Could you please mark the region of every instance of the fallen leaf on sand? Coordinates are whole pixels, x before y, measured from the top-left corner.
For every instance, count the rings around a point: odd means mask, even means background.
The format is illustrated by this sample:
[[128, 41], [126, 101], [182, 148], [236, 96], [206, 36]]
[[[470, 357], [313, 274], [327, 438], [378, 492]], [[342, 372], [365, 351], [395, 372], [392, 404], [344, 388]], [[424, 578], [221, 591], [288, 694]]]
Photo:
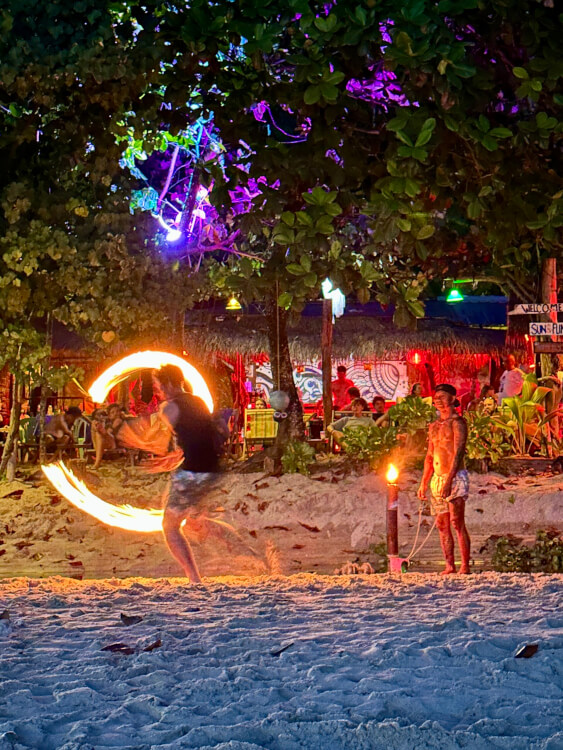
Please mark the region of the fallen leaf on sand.
[[156, 641], [144, 648], [143, 649], [144, 652], [150, 652], [158, 648], [162, 645], [161, 639], [157, 639]]
[[82, 567], [83, 565], [82, 561], [78, 560], [73, 560], [68, 563], [73, 567]]
[[300, 525], [306, 529], [311, 532], [317, 533], [321, 532], [319, 528], [315, 526], [311, 526], [302, 522], [299, 522]]
[[131, 647], [124, 643], [115, 643], [104, 647], [100, 650], [126, 654], [131, 654], [135, 653], [135, 649]]
[[265, 482], [264, 483], [255, 485], [256, 490], [264, 489], [269, 487], [269, 483]]
[[24, 541], [21, 541], [14, 544], [14, 546], [20, 551], [25, 548], [33, 545], [33, 543]]
[[279, 657], [283, 652], [287, 650], [292, 646], [294, 645], [294, 642], [291, 642], [279, 648], [271, 651], [270, 654], [273, 657]]
[[129, 616], [121, 612], [120, 618], [122, 623], [126, 626], [130, 626], [138, 623], [142, 621], [144, 617], [137, 615]]
[[296, 544], [291, 548], [296, 549], [303, 549], [305, 545], [300, 544]]
[[478, 494], [483, 495], [488, 494], [488, 490], [484, 489], [482, 489], [478, 491]]
[[17, 489], [3, 496], [2, 499], [13, 497], [21, 497], [23, 494], [24, 490], [22, 489]]
[[538, 644], [526, 644], [519, 649], [515, 654], [515, 658], [529, 658], [533, 656], [537, 652], [539, 648]]

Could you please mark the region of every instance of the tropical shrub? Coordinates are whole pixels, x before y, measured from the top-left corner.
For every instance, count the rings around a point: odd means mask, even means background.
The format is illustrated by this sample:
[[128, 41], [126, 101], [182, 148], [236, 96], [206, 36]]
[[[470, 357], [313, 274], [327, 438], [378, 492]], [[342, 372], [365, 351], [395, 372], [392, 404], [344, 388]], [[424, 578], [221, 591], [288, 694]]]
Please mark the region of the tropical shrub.
[[536, 572], [559, 573], [563, 571], [563, 538], [555, 531], [539, 530], [534, 545], [530, 547], [511, 537], [502, 537], [497, 540], [492, 559], [493, 568], [500, 572]]
[[496, 423], [510, 435], [513, 455], [521, 456], [528, 455], [532, 446], [541, 447], [542, 439], [542, 429], [552, 415], [545, 415], [545, 409], [542, 404], [551, 389], [543, 386], [539, 386], [537, 378], [534, 374], [528, 374], [524, 379], [521, 395], [504, 399], [499, 409], [499, 414]]
[[467, 423], [468, 431], [466, 449], [467, 458], [471, 460], [485, 460], [489, 464], [496, 464], [501, 457], [507, 455], [510, 450], [510, 444], [506, 439], [505, 424], [498, 424], [498, 419], [483, 411], [477, 410], [465, 412], [464, 417]]
[[305, 475], [309, 475], [310, 471], [310, 465], [315, 459], [315, 452], [312, 446], [303, 441], [293, 440], [286, 444], [281, 460], [284, 473], [292, 474], [297, 473]]
[[347, 456], [358, 461], [367, 461], [376, 469], [397, 444], [397, 429], [393, 427], [379, 427], [374, 424], [368, 426], [344, 427], [344, 437], [343, 442]]
[[391, 407], [387, 413], [389, 420], [401, 433], [412, 434], [420, 430], [426, 429], [427, 425], [436, 419], [436, 410], [434, 406], [425, 402], [421, 397], [409, 396], [399, 403]]

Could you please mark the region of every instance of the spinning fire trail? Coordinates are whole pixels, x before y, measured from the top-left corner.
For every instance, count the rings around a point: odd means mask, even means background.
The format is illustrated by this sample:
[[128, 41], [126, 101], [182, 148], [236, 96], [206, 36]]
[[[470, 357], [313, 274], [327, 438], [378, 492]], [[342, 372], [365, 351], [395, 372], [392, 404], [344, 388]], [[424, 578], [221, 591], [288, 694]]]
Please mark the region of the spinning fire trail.
[[[108, 525], [131, 531], [151, 533], [162, 531], [163, 510], [155, 509], [142, 509], [127, 505], [114, 505], [103, 500], [90, 491], [62, 461], [41, 466], [42, 471], [57, 490], [70, 502], [81, 510]], [[187, 382], [191, 385], [194, 394], [203, 400], [211, 413], [213, 409], [213, 401], [208, 387], [200, 373], [191, 365], [181, 358], [169, 353], [157, 351], [142, 351], [125, 357], [106, 370], [94, 383], [89, 390], [92, 399], [97, 403], [103, 402], [112, 388], [127, 378], [131, 372], [145, 368], [157, 369], [166, 364], [173, 364], [181, 369]], [[206, 519], [231, 529], [230, 526], [215, 519]]]

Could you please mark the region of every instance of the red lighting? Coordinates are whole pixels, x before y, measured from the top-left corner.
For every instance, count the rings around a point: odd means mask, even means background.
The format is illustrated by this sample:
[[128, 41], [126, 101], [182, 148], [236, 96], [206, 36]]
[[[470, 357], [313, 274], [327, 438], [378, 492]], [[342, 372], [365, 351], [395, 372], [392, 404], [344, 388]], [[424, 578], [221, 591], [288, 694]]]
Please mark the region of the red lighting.
[[421, 357], [419, 353], [417, 352], [415, 352], [413, 356], [413, 363], [417, 365], [420, 364], [421, 360]]

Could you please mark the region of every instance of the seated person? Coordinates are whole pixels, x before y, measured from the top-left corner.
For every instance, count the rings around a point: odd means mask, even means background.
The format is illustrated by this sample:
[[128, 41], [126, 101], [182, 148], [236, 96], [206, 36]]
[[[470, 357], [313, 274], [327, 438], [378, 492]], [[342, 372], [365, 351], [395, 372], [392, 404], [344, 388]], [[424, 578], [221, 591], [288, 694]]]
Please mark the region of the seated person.
[[355, 399], [361, 398], [361, 394], [359, 389], [355, 386], [351, 386], [347, 391], [347, 396], [345, 405], [342, 407], [341, 411], [351, 411], [351, 407], [352, 403]]
[[488, 383], [485, 383], [482, 387], [479, 397], [470, 402], [467, 408], [468, 411], [478, 411], [487, 414], [491, 414], [496, 408], [497, 403], [496, 400], [496, 396], [494, 387]]
[[55, 450], [55, 460], [61, 458], [63, 454], [74, 442], [72, 428], [77, 419], [83, 416], [80, 408], [76, 406], [71, 406], [65, 412], [54, 415], [45, 426], [45, 440], [46, 450]]
[[351, 404], [351, 410], [353, 414], [351, 417], [346, 416], [341, 418], [328, 426], [327, 431], [332, 434], [337, 442], [340, 443], [344, 436], [343, 431], [345, 427], [372, 426], [373, 422], [367, 402], [362, 398], [357, 398]]
[[92, 415], [92, 441], [95, 452], [95, 459], [94, 468], [99, 468], [105, 450], [116, 450], [118, 447], [118, 433], [125, 421], [125, 417], [122, 406], [116, 403], [112, 403], [105, 409], [101, 408], [94, 411]]
[[373, 411], [372, 418], [377, 426], [389, 426], [389, 419], [387, 416], [385, 409], [386, 403], [384, 397], [376, 395], [372, 402]]

